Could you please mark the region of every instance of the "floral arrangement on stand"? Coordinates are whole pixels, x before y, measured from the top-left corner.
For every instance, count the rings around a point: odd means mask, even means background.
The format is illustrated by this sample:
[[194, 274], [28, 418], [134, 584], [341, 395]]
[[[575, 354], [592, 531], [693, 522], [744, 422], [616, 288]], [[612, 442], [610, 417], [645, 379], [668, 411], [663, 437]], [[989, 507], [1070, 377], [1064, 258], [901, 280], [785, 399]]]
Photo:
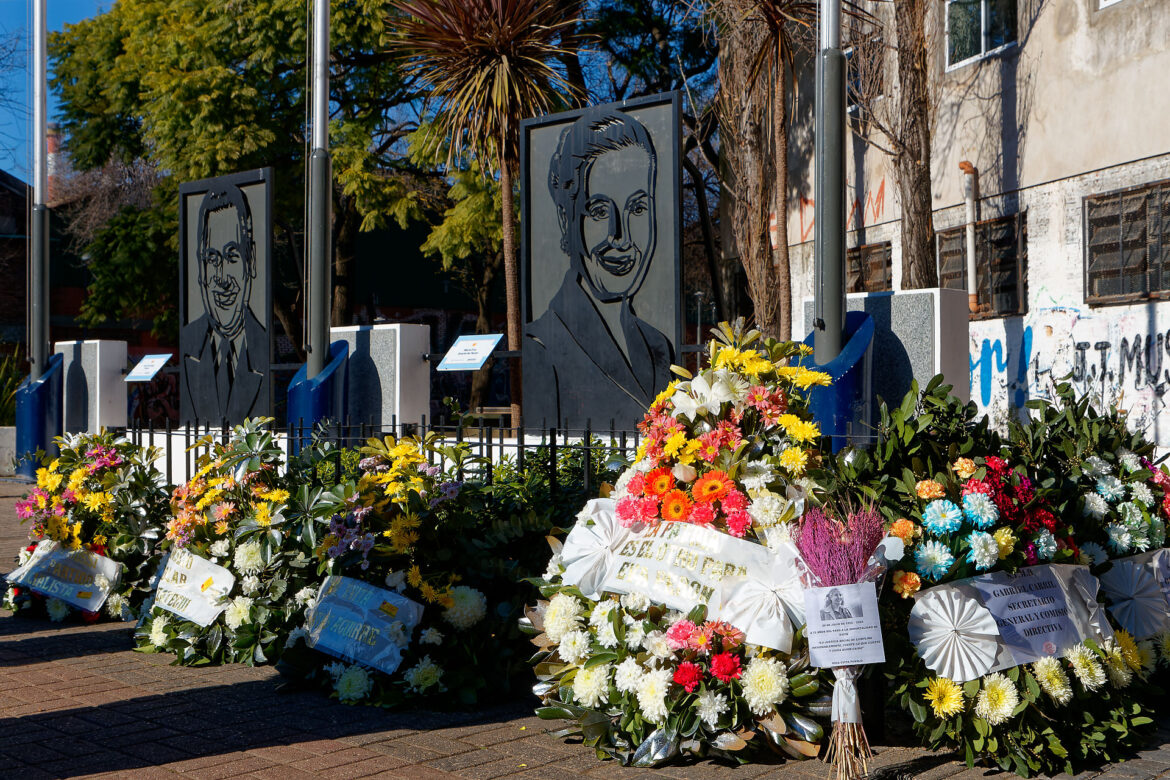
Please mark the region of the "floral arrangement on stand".
[[222, 612], [204, 627], [151, 601], [147, 603], [134, 636], [139, 652], [173, 652], [179, 665], [237, 662], [251, 665], [271, 662], [281, 653], [283, 639], [301, 622], [303, 610], [315, 595], [314, 549], [317, 545], [315, 521], [301, 510], [312, 489], [284, 470], [284, 453], [268, 426], [272, 418], [254, 418], [234, 428], [228, 443], [216, 443], [197, 459], [194, 477], [172, 491], [172, 516], [166, 527], [164, 552], [183, 551], [229, 571], [235, 579], [230, 591], [219, 595]]
[[[148, 599], [157, 559], [156, 551], [168, 512], [165, 478], [154, 465], [159, 450], [139, 446], [125, 438], [106, 432], [98, 434], [70, 434], [57, 438], [59, 455], [37, 470], [37, 483], [33, 491], [15, 504], [20, 521], [30, 523], [29, 545], [19, 553], [18, 563], [24, 565], [43, 541], [55, 542], [64, 551], [86, 550], [116, 562], [118, 575], [113, 587], [101, 608], [108, 616], [118, 620], [135, 618], [143, 603]], [[13, 612], [45, 611], [52, 621], [61, 621], [77, 609], [56, 598], [46, 598], [24, 587], [10, 585], [5, 594], [3, 605]], [[99, 612], [81, 612], [81, 618], [91, 622], [100, 618]]]
[[[394, 639], [402, 658], [390, 674], [359, 662], [349, 663], [309, 647], [313, 626], [298, 627], [287, 639], [280, 671], [329, 689], [342, 702], [393, 706], [424, 698], [428, 705], [473, 705], [487, 695], [505, 688], [508, 680], [509, 595], [516, 589], [495, 577], [499, 562], [490, 555], [477, 561], [473, 547], [479, 537], [491, 532], [478, 526], [477, 505], [490, 499], [483, 484], [466, 484], [453, 477], [458, 472], [476, 470], [465, 445], [444, 447], [435, 440], [385, 437], [360, 448], [359, 479], [341, 484], [321, 496], [311, 512], [328, 526], [314, 552], [317, 576], [341, 575], [392, 591], [420, 606], [422, 617], [414, 627], [398, 623]], [[449, 464], [450, 474], [428, 460], [429, 456]]]
[[[895, 700], [913, 715], [915, 729], [928, 746], [961, 748], [969, 765], [985, 760], [1024, 776], [1037, 773], [1072, 772], [1089, 761], [1110, 761], [1141, 742], [1152, 721], [1130, 684], [1135, 676], [1147, 676], [1152, 666], [1127, 633], [1121, 632], [1100, 642], [1088, 637], [1069, 647], [1052, 647], [1051, 655], [1030, 663], [994, 671], [960, 683], [929, 671], [922, 656], [910, 645], [893, 671]], [[889, 529], [907, 544], [907, 556], [891, 576], [896, 626], [907, 624], [911, 596], [921, 600], [931, 587], [990, 572], [1013, 572], [1036, 564], [1081, 562], [1082, 550], [1075, 538], [1077, 531], [1053, 511], [1038, 483], [1000, 456], [955, 459], [946, 472], [920, 478], [907, 473], [900, 482], [906, 516], [895, 519]], [[994, 620], [968, 607], [958, 607], [965, 630], [998, 634]]]
[[[823, 677], [809, 666], [807, 643], [798, 623], [788, 652], [750, 643], [741, 627], [710, 617], [703, 602], [686, 611], [672, 610], [641, 592], [599, 592], [567, 582], [566, 548], [556, 541], [547, 573], [534, 581], [543, 597], [522, 622], [539, 651], [532, 659], [539, 682], [534, 689], [545, 705], [536, 711], [542, 718], [575, 720], [561, 735], [580, 734], [599, 756], [639, 766], [654, 766], [685, 755], [727, 755], [741, 761], [760, 752], [803, 758], [817, 755], [825, 732], [816, 719], [830, 715]], [[671, 524], [697, 526], [747, 542], [775, 547], [788, 543], [790, 523], [802, 513], [806, 494], [801, 478], [818, 459], [819, 428], [808, 419], [805, 389], [829, 383], [828, 375], [789, 363], [807, 351], [802, 345], [765, 340], [739, 323], [717, 327], [705, 367], [696, 376], [675, 368], [681, 377], [659, 393], [639, 427], [644, 435], [634, 465], [619, 477], [608, 503], [586, 506], [574, 530], [595, 528], [598, 511], [633, 534]]]

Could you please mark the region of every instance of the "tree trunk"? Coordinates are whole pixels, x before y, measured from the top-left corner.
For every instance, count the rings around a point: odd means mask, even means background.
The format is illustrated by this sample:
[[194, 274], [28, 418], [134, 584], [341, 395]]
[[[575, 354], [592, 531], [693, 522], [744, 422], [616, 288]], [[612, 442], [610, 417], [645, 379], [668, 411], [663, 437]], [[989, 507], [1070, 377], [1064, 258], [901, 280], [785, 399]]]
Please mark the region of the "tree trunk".
[[[513, 206], [513, 189], [511, 163], [501, 154], [500, 176], [502, 211], [502, 246], [503, 250], [507, 317], [506, 339], [509, 351], [515, 352], [521, 350], [520, 289], [518, 261], [515, 238], [515, 224]], [[510, 370], [511, 422], [513, 429], [518, 428], [521, 416], [522, 396], [522, 377], [520, 360], [512, 357], [509, 361]], [[506, 139], [502, 139], [506, 150]]]
[[[722, 289], [724, 281], [719, 273], [718, 258], [711, 221], [711, 215], [701, 171], [688, 157], [683, 155], [683, 164], [694, 186], [696, 201], [699, 213], [699, 220], [708, 270], [711, 280], [716, 312], [716, 322], [728, 319], [724, 305], [725, 296]], [[699, 332], [695, 343], [704, 343], [705, 334]]]
[[938, 286], [938, 277], [935, 257], [932, 206], [930, 103], [928, 80], [925, 27], [925, 0], [897, 0], [894, 11], [897, 37], [897, 63], [899, 83], [899, 108], [902, 131], [893, 161], [901, 206], [902, 289], [918, 289]]
[[336, 233], [334, 250], [332, 310], [331, 315], [331, 325], [337, 327], [351, 324], [350, 293], [356, 248], [358, 218], [356, 212], [351, 208], [342, 207], [338, 219], [338, 228]]
[[780, 47], [777, 42], [776, 59], [776, 80], [773, 97], [773, 115], [775, 183], [774, 208], [778, 237], [774, 268], [775, 284], [778, 289], [778, 302], [779, 314], [774, 332], [778, 339], [786, 341], [791, 338], [791, 282], [789, 249], [787, 233], [788, 205], [787, 197], [788, 183], [788, 167], [787, 108], [785, 83], [786, 70]]
[[[491, 332], [490, 304], [492, 284], [499, 264], [498, 258], [492, 259], [486, 257], [474, 293], [477, 309], [477, 318], [475, 328], [476, 334], [486, 334]], [[481, 369], [473, 373], [470, 394], [470, 411], [483, 406], [489, 390], [494, 360], [488, 360]]]

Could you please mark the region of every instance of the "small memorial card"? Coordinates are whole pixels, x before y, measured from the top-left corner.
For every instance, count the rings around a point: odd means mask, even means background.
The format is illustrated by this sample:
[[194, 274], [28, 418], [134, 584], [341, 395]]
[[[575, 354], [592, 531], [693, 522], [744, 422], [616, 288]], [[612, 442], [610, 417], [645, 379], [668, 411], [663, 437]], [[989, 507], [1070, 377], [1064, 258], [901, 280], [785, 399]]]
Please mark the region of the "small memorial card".
[[502, 334], [489, 334], [487, 335], [469, 335], [459, 336], [435, 370], [439, 371], [469, 371], [481, 369], [502, 338]]
[[410, 642], [411, 634], [423, 615], [423, 606], [399, 594], [356, 579], [331, 575], [322, 583], [316, 599], [306, 614], [307, 641], [309, 646], [344, 660], [365, 665], [391, 675], [401, 663], [403, 650]]
[[58, 599], [80, 610], [95, 612], [99, 610], [120, 577], [120, 568], [118, 562], [84, 549], [65, 550], [57, 542], [45, 539], [40, 542], [27, 562], [6, 576], [9, 584], [23, 586], [45, 596]]
[[821, 668], [859, 665], [884, 662], [885, 658], [875, 585], [871, 581], [840, 586], [807, 588], [804, 592], [807, 624], [806, 633], [808, 638], [812, 665]]
[[210, 625], [227, 606], [226, 597], [231, 591], [235, 583], [235, 577], [230, 571], [184, 549], [173, 549], [169, 556], [161, 578], [156, 589], [156, 605], [203, 627]]

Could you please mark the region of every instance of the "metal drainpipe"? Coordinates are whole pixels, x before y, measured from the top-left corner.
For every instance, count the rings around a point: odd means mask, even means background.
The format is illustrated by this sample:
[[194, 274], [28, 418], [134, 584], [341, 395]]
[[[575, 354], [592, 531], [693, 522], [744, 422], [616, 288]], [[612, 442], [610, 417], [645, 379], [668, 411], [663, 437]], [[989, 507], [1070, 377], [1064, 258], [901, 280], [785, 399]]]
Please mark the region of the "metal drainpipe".
[[978, 290], [976, 274], [976, 203], [978, 180], [978, 170], [968, 161], [962, 161], [959, 166], [964, 175], [965, 218], [966, 222], [966, 262], [969, 309], [970, 313], [976, 313], [978, 309]]

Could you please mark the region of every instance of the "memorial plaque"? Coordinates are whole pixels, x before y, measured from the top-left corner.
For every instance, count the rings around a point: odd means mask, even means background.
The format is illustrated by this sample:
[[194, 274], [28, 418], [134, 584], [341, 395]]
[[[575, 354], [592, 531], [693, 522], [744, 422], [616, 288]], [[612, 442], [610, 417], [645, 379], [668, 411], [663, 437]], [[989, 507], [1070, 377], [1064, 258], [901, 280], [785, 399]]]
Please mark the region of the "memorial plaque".
[[809, 588], [805, 591], [806, 631], [809, 642], [811, 662], [815, 667], [827, 668], [885, 662], [883, 639], [875, 585], [872, 581], [838, 586]]
[[115, 561], [84, 549], [66, 550], [54, 541], [46, 539], [40, 542], [27, 562], [11, 572], [6, 578], [9, 584], [26, 587], [44, 596], [58, 599], [81, 610], [92, 612], [98, 611], [120, 578], [120, 565]]
[[271, 349], [271, 200], [272, 168], [180, 184], [180, 375], [180, 417], [183, 422], [238, 423], [249, 417], [268, 414], [271, 406], [269, 372]]
[[523, 121], [521, 135], [523, 309], [525, 326], [522, 353], [525, 421], [582, 429], [590, 421], [596, 430], [614, 423], [619, 429], [633, 429], [658, 392], [668, 384], [681, 339], [680, 298], [680, 228], [681, 222], [679, 94], [671, 93]]
[[412, 633], [422, 616], [423, 606], [399, 594], [356, 579], [331, 575], [324, 580], [315, 601], [305, 615], [309, 646], [347, 661], [362, 664], [391, 675], [400, 665], [404, 648], [409, 644]]
[[156, 590], [155, 605], [204, 627], [210, 625], [228, 605], [226, 598], [234, 586], [236, 577], [227, 569], [215, 564], [184, 549], [178, 548], [171, 551]]

